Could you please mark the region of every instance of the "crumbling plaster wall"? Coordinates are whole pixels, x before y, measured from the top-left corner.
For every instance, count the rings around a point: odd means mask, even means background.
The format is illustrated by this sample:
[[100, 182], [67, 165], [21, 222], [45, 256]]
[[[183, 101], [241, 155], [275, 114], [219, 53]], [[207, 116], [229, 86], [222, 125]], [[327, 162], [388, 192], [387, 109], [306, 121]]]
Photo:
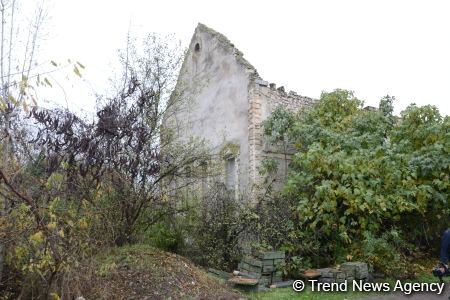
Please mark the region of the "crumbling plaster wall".
[[262, 122], [267, 119], [277, 106], [281, 105], [291, 110], [297, 111], [313, 104], [316, 100], [306, 97], [300, 96], [293, 92], [286, 93], [283, 88], [276, 89], [275, 85], [262, 80], [254, 67], [243, 58], [243, 54], [224, 36], [200, 23], [195, 31], [181, 69], [175, 95], [184, 100], [183, 105], [177, 107], [174, 117], [170, 117], [166, 122], [171, 128], [176, 129], [179, 137], [183, 139], [194, 137], [205, 139], [212, 148], [212, 153], [217, 155], [221, 160], [228, 149], [238, 149], [232, 153], [236, 159], [236, 191], [241, 194], [247, 194], [252, 199], [255, 191], [251, 189], [261, 182], [259, 171], [262, 161], [266, 158], [274, 158], [281, 162], [279, 172], [284, 174], [284, 154], [275, 147], [268, 147], [263, 134]]
[[213, 153], [218, 155], [222, 153], [223, 147], [230, 144], [238, 145], [236, 176], [237, 182], [236, 191], [247, 191], [249, 154], [248, 137], [248, 86], [251, 79], [257, 77], [256, 70], [242, 58], [242, 54], [229, 42], [227, 38], [203, 25], [199, 24], [193, 36], [183, 65], [180, 74], [178, 86], [183, 92], [182, 98], [188, 99], [189, 104], [184, 106], [182, 110], [176, 114], [177, 127], [180, 131], [178, 135], [186, 137], [193, 136], [207, 140], [212, 149]]

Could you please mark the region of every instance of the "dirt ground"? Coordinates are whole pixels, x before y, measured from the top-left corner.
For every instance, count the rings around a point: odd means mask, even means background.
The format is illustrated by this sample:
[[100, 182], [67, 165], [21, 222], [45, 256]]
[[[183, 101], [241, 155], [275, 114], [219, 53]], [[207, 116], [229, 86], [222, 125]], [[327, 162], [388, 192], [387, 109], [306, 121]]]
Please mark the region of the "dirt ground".
[[78, 280], [79, 294], [74, 296], [82, 296], [88, 299], [138, 299], [142, 300], [175, 299], [214, 299], [231, 300], [244, 299], [245, 297], [223, 282], [196, 266], [186, 258], [170, 253], [150, 248], [142, 248], [116, 249], [97, 258], [95, 262], [89, 265], [89, 270], [78, 270], [85, 273], [92, 273], [88, 276], [83, 276]]

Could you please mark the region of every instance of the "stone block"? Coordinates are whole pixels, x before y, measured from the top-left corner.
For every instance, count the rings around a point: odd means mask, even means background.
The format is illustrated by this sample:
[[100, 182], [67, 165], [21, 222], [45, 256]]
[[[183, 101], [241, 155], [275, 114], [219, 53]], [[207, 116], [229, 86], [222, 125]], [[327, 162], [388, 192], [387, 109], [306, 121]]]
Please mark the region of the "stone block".
[[272, 281], [271, 275], [262, 275], [260, 279], [259, 280], [259, 284], [264, 286], [266, 287], [270, 285]]
[[331, 269], [330, 271], [333, 275], [335, 277], [345, 277], [345, 273], [343, 271], [336, 269]]
[[275, 266], [271, 265], [273, 266], [263, 266], [262, 273], [266, 273], [265, 274], [274, 272], [275, 270]]
[[369, 276], [368, 272], [366, 273], [356, 273], [355, 275], [355, 279], [360, 280], [366, 280]]
[[246, 278], [260, 279], [262, 275], [261, 273], [252, 272], [248, 271], [244, 271], [240, 272], [240, 274], [241, 275]]
[[209, 268], [208, 271], [214, 275], [220, 278], [228, 280], [229, 279], [232, 277], [232, 274], [224, 271], [218, 270], [213, 268]]
[[367, 267], [365, 268], [355, 270], [355, 278], [358, 279], [363, 279], [368, 278], [369, 272], [368, 273], [368, 269]]
[[346, 277], [353, 277], [354, 279], [355, 275], [355, 269], [351, 268], [342, 268], [342, 265], [340, 269], [340, 270], [345, 273]]
[[334, 272], [332, 272], [336, 269], [328, 268], [323, 268], [321, 269], [317, 269], [321, 274], [321, 278], [334, 278]]
[[250, 265], [258, 267], [262, 267], [263, 266], [263, 262], [260, 260], [256, 259], [252, 257], [247, 256], [243, 258], [242, 262], [246, 263]]
[[344, 282], [346, 278], [345, 273], [340, 271], [336, 272], [335, 271], [334, 276], [335, 282], [340, 283]]
[[241, 261], [239, 268], [239, 270], [248, 270], [249, 268], [249, 264], [242, 262]]
[[334, 278], [330, 277], [332, 278], [327, 278], [322, 277], [318, 278], [318, 281], [321, 283], [333, 283], [335, 282]]
[[274, 266], [274, 260], [263, 260], [263, 267], [266, 266]]
[[275, 266], [278, 266], [285, 262], [284, 259], [284, 258], [280, 259], [274, 259], [273, 262]]
[[366, 263], [362, 262], [346, 262], [348, 263], [343, 263], [341, 266], [341, 270], [346, 273], [347, 277], [353, 277], [357, 280], [364, 279], [368, 278], [368, 266]]
[[261, 267], [250, 265], [246, 263], [245, 264], [243, 270], [246, 270], [250, 272], [261, 273], [262, 271], [262, 267]]

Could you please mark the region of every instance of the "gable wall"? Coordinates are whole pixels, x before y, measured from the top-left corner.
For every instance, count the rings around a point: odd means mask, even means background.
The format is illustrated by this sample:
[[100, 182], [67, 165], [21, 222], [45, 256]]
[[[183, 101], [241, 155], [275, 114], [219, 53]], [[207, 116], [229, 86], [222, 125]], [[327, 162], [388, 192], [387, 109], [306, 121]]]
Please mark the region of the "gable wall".
[[235, 190], [245, 191], [248, 183], [248, 163], [249, 159], [248, 146], [248, 90], [249, 78], [257, 72], [243, 60], [242, 55], [225, 37], [200, 24], [194, 34], [179, 77], [178, 89], [183, 91], [182, 98], [189, 100], [176, 115], [176, 120], [179, 136], [204, 138], [212, 148], [212, 152], [216, 154], [220, 153], [224, 146], [228, 144], [238, 145], [238, 152], [236, 174], [237, 182], [240, 186]]
[[[237, 185], [234, 189], [253, 198], [255, 191], [251, 189], [262, 180], [259, 171], [262, 161], [266, 158], [276, 158], [279, 162], [279, 175], [284, 174], [286, 163], [284, 154], [277, 148], [267, 144], [263, 135], [262, 122], [270, 116], [277, 106], [281, 105], [291, 110], [296, 111], [312, 105], [316, 100], [306, 97], [300, 96], [293, 92], [285, 93], [283, 89], [276, 89], [274, 85], [264, 81], [259, 77], [254, 67], [245, 60], [242, 55], [226, 37], [203, 25], [199, 24], [195, 31], [181, 70], [176, 91], [182, 94], [181, 98], [187, 100], [170, 121], [172, 128], [177, 128], [179, 137], [187, 139], [192, 136], [205, 139], [211, 147], [214, 154], [223, 154], [223, 150], [230, 145], [236, 145], [238, 150], [236, 158], [236, 173]], [[226, 169], [226, 163], [220, 155], [218, 159], [223, 161], [224, 174]], [[226, 175], [222, 180], [226, 182]]]

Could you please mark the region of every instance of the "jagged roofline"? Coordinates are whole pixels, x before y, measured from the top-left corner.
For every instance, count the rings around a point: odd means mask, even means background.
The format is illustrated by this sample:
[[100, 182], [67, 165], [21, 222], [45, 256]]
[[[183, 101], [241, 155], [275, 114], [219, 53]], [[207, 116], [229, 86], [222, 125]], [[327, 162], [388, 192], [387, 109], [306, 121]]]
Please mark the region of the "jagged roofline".
[[190, 43], [189, 49], [193, 49], [196, 42], [195, 37], [195, 33], [200, 32], [204, 32], [209, 34], [215, 38], [224, 48], [229, 50], [234, 56], [239, 64], [249, 71], [253, 79], [261, 79], [255, 67], [251, 64], [243, 57], [243, 53], [235, 47], [233, 43], [224, 35], [220, 33], [201, 23], [198, 23], [193, 36]]
[[[250, 82], [264, 82], [266, 87], [268, 84], [268, 82], [264, 81], [259, 75], [255, 67], [251, 64], [243, 57], [243, 53], [235, 47], [233, 43], [224, 35], [220, 33], [199, 22], [192, 37], [189, 48], [191, 52], [197, 42], [195, 38], [197, 32], [207, 33], [212, 36], [221, 44], [224, 49], [228, 49], [234, 56], [237, 62], [246, 69], [249, 75]], [[299, 95], [292, 91], [285, 93], [284, 90], [282, 91], [277, 90], [278, 93], [284, 94], [290, 98], [304, 99], [308, 99], [313, 101], [317, 101], [317, 99]], [[186, 61], [186, 57], [181, 68], [183, 71]], [[177, 85], [179, 84], [180, 76], [178, 79]]]

